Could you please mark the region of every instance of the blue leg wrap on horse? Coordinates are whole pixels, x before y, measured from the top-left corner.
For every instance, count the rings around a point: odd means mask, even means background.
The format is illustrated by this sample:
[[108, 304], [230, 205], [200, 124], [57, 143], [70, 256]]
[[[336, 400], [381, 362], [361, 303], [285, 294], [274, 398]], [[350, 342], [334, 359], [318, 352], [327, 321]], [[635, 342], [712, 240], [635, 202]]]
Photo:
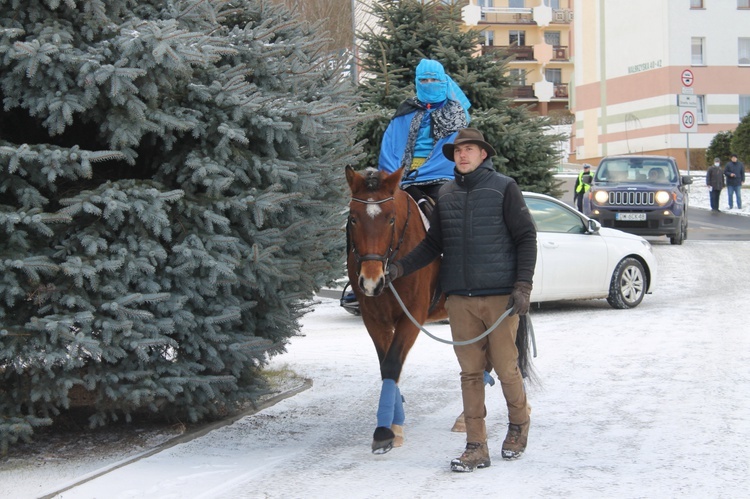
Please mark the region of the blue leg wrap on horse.
[[403, 426], [405, 419], [405, 415], [403, 405], [403, 398], [397, 385], [396, 387], [394, 415], [393, 424], [399, 425]]
[[495, 382], [494, 378], [491, 376], [489, 372], [485, 371], [484, 372], [484, 382], [485, 384], [490, 386], [494, 386]]
[[396, 396], [401, 397], [397, 386], [393, 379], [383, 379], [377, 415], [377, 426], [389, 428], [393, 424], [395, 407]]

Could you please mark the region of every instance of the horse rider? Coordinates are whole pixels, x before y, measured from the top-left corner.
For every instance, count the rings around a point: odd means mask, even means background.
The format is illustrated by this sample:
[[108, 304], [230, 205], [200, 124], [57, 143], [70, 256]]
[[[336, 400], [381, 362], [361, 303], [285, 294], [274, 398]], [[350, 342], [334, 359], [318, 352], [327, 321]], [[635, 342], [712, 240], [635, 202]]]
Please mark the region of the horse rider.
[[444, 145], [453, 141], [459, 130], [468, 127], [470, 120], [469, 114], [470, 102], [460, 88], [445, 71], [443, 65], [436, 60], [422, 59], [417, 66], [415, 79], [416, 95], [402, 102], [392, 118], [384, 134], [381, 144], [378, 169], [391, 173], [406, 165], [401, 185], [418, 203], [428, 217], [441, 186], [453, 178], [454, 164], [445, 157], [442, 150]]

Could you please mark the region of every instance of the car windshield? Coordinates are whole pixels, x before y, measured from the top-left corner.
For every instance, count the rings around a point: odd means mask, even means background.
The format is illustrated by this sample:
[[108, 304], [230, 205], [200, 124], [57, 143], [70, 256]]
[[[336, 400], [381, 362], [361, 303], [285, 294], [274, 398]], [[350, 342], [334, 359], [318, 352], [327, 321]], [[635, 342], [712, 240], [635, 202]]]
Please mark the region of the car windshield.
[[650, 184], [671, 183], [677, 182], [678, 178], [678, 174], [672, 163], [668, 161], [659, 159], [639, 158], [614, 158], [603, 160], [600, 164], [596, 171], [595, 177], [595, 181], [600, 182], [635, 183], [646, 183]]
[[571, 233], [583, 234], [587, 231], [580, 217], [572, 212], [568, 209], [548, 200], [526, 197], [525, 201], [535, 223], [537, 230], [542, 232]]

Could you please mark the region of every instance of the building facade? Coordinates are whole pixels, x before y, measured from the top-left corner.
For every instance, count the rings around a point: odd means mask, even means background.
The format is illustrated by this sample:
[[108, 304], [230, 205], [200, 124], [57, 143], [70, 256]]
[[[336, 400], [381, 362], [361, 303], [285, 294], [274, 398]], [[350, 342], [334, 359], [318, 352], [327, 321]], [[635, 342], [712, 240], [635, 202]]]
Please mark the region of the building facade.
[[463, 21], [470, 27], [481, 30], [484, 39], [480, 49], [483, 53], [500, 50], [513, 56], [508, 65], [513, 82], [509, 96], [519, 103], [533, 106], [533, 110], [542, 115], [549, 115], [557, 112], [568, 114], [569, 90], [573, 74], [571, 30], [573, 18], [573, 0], [469, 0], [469, 4], [462, 8]]
[[620, 154], [666, 154], [676, 158], [682, 170], [703, 163], [702, 150], [708, 147], [716, 133], [735, 129], [742, 117], [750, 111], [750, 0], [577, 0], [574, 7], [574, 69], [571, 108], [575, 115], [574, 135], [572, 139], [572, 161], [596, 163], [602, 156]]

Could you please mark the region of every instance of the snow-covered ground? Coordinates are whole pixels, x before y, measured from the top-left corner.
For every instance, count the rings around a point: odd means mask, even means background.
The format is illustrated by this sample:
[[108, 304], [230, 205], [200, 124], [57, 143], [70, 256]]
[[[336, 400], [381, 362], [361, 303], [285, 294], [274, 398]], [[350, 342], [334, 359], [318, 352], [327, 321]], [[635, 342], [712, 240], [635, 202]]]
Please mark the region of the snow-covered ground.
[[[539, 355], [534, 361], [542, 384], [528, 387], [533, 410], [529, 447], [522, 459], [508, 463], [499, 456], [507, 418], [498, 384], [487, 391], [489, 445], [493, 466], [470, 474], [450, 473], [448, 462], [463, 450], [464, 435], [448, 431], [461, 410], [458, 366], [451, 348], [421, 335], [408, 357], [400, 385], [406, 400], [406, 443], [383, 456], [370, 453], [380, 385], [376, 354], [360, 319], [343, 311], [336, 300], [321, 298], [302, 322], [301, 335], [291, 340], [287, 353], [272, 360], [271, 368], [290, 368], [313, 381], [312, 388], [235, 423], [104, 474], [53, 497], [64, 498], [362, 498], [390, 497], [429, 498], [478, 497], [593, 498], [747, 498], [750, 485], [750, 332], [744, 310], [750, 303], [750, 242], [688, 241], [673, 247], [665, 239], [653, 242], [660, 269], [657, 289], [633, 310], [612, 310], [604, 300], [549, 304], [532, 312]], [[74, 466], [66, 477], [47, 473], [43, 464], [0, 475], [0, 498], [37, 498], [80, 481], [83, 473]], [[691, 188], [691, 206], [708, 208], [707, 190], [700, 179]], [[430, 324], [429, 330], [445, 338], [451, 336], [447, 325]], [[750, 214], [750, 195], [742, 214]]]

